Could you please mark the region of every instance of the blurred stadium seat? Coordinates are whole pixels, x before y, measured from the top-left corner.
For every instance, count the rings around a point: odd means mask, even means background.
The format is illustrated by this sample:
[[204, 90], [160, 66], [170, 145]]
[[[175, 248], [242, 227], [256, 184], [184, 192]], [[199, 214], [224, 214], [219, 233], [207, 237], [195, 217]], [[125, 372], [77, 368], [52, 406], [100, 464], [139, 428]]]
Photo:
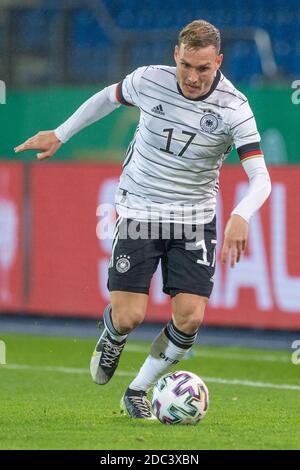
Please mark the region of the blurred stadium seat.
[[[187, 0], [183, 3], [178, 0], [166, 0], [163, 4], [158, 0], [145, 0], [142, 4], [137, 0], [87, 0], [63, 1], [51, 0], [6, 2], [2, 0], [0, 4], [0, 11], [5, 12], [0, 22], [0, 33], [2, 48], [8, 45], [13, 52], [13, 60], [0, 62], [0, 74], [5, 77], [9, 76], [13, 82], [32, 83], [111, 81], [119, 78], [121, 74], [138, 66], [153, 63], [172, 63], [172, 52], [178, 31], [188, 22], [196, 18], [203, 18], [214, 23], [222, 32], [238, 30], [240, 35], [235, 42], [230, 40], [230, 54], [226, 53], [225, 71], [231, 80], [241, 83], [263, 80], [264, 73], [257, 45], [253, 40], [245, 41], [242, 34], [243, 28], [260, 28], [269, 34], [276, 62], [281, 73], [280, 78], [296, 76], [300, 71], [300, 27], [300, 5], [298, 0], [254, 0], [249, 3], [242, 3], [235, 0], [214, 0], [207, 2]], [[226, 46], [226, 34], [224, 34], [224, 46]], [[247, 67], [247, 74], [242, 73]]]

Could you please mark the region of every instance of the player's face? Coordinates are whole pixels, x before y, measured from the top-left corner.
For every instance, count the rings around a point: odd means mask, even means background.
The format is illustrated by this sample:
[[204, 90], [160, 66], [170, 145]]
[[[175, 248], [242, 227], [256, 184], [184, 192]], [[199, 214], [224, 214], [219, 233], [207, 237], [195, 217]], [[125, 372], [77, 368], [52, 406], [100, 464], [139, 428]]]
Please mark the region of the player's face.
[[176, 68], [177, 80], [184, 96], [190, 99], [195, 99], [207, 93], [211, 87], [214, 80], [216, 71], [220, 68], [223, 57], [222, 53], [218, 55], [214, 46], [209, 46], [195, 50], [191, 49], [186, 49], [186, 45], [182, 44], [180, 46], [176, 46], [174, 55], [177, 67]]

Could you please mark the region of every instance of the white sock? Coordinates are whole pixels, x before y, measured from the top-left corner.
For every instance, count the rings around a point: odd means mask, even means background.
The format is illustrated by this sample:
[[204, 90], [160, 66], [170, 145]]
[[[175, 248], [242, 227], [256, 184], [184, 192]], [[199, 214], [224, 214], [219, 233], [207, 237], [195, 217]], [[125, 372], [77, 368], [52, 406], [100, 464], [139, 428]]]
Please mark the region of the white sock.
[[187, 335], [176, 328], [172, 320], [160, 333], [155, 339], [152, 344], [150, 354], [146, 359], [135, 379], [131, 383], [129, 386], [130, 389], [147, 391], [156, 383], [158, 379], [169, 371], [173, 365], [177, 364], [186, 354], [190, 350], [196, 339], [197, 332], [193, 335]]
[[111, 314], [112, 310], [111, 304], [109, 304], [105, 309], [103, 313], [103, 318], [105, 326], [108, 331], [111, 338], [119, 343], [123, 342], [127, 337], [128, 336], [127, 334], [123, 335], [118, 332], [115, 328], [112, 322], [112, 318]]

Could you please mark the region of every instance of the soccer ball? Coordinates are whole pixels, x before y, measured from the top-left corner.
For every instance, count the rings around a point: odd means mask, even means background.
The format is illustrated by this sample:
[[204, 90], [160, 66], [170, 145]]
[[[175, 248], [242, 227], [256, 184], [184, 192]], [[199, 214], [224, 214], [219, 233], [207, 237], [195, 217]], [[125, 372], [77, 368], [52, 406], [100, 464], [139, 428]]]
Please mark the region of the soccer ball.
[[195, 424], [204, 418], [208, 408], [209, 400], [209, 395], [207, 387], [201, 378], [195, 374], [187, 371], [176, 371], [163, 376], [155, 385], [153, 390], [152, 405], [153, 412], [160, 421], [165, 424]]

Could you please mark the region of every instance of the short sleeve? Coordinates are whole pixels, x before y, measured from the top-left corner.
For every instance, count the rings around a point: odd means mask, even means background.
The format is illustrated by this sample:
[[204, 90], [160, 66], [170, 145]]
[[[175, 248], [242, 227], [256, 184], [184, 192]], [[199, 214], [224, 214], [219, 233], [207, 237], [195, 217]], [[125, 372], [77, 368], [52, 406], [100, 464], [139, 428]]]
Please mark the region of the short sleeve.
[[118, 83], [116, 93], [117, 100], [122, 104], [128, 106], [139, 106], [140, 98], [140, 84], [141, 78], [147, 67], [140, 67], [130, 74], [126, 76], [123, 80]]
[[246, 100], [232, 113], [231, 118], [230, 129], [231, 135], [241, 161], [254, 157], [263, 156], [263, 153], [260, 147], [260, 135], [257, 129], [256, 121], [248, 101]]

